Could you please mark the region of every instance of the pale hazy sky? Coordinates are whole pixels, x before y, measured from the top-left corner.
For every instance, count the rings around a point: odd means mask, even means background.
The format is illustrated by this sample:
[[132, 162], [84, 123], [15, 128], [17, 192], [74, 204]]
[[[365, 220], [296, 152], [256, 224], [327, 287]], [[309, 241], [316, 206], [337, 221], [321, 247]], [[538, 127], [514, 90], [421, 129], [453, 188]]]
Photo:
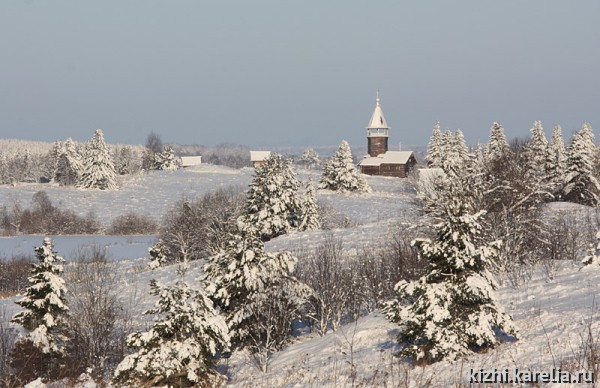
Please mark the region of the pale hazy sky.
[[390, 144], [426, 144], [436, 119], [443, 127], [462, 128], [469, 143], [486, 140], [493, 120], [501, 121], [509, 137], [526, 136], [534, 120], [541, 120], [548, 136], [555, 124], [561, 124], [567, 136], [587, 120], [600, 131], [600, 0], [410, 1], [201, 1], [104, 0], [100, 1], [25, 1], [1, 0], [0, 5], [0, 137], [48, 140], [64, 139], [89, 140], [95, 128], [102, 128], [110, 143], [143, 143], [150, 130], [159, 134], [165, 142], [213, 145], [227, 142], [255, 146], [284, 145], [304, 146], [337, 145], [344, 138], [354, 145], [365, 145], [366, 127], [373, 109], [376, 89], [380, 89], [383, 110], [390, 127]]

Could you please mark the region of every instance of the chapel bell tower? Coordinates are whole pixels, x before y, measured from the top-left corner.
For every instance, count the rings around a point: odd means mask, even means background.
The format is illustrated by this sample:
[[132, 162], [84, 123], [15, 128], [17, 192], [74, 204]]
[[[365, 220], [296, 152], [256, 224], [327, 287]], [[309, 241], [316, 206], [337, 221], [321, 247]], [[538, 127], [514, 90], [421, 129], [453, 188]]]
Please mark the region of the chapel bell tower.
[[368, 137], [368, 153], [370, 157], [375, 157], [388, 151], [388, 130], [389, 128], [383, 114], [380, 104], [379, 92], [377, 90], [376, 105], [372, 117], [367, 127]]

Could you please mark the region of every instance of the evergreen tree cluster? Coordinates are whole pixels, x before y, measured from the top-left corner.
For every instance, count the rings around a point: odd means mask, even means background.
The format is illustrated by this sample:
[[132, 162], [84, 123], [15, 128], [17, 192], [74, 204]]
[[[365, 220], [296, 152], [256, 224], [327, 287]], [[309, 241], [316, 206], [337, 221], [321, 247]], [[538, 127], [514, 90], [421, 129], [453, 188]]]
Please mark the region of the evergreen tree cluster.
[[[117, 366], [113, 381], [122, 384], [164, 384], [175, 385], [218, 384], [218, 377], [214, 364], [219, 355], [228, 350], [247, 348], [263, 371], [266, 371], [271, 354], [290, 342], [292, 322], [300, 316], [302, 307], [311, 290], [293, 276], [296, 258], [287, 252], [266, 253], [263, 242], [294, 229], [310, 230], [319, 227], [313, 185], [308, 181], [303, 200], [298, 195], [299, 184], [289, 162], [273, 153], [257, 171], [247, 193], [245, 214], [238, 218], [236, 231], [227, 235], [229, 241], [213, 255], [206, 258], [203, 274], [197, 287], [180, 281], [171, 287], [161, 286], [153, 280], [151, 284], [152, 293], [159, 298], [155, 308], [145, 313], [157, 316], [150, 331], [133, 333], [127, 338], [127, 346], [134, 350]], [[156, 268], [172, 261], [166, 254], [164, 242], [150, 249], [151, 267]]]
[[[432, 218], [436, 240], [420, 239], [412, 241], [421, 258], [427, 260], [426, 272], [417, 282], [400, 281], [396, 286], [397, 298], [386, 305], [386, 314], [390, 320], [400, 325], [400, 356], [424, 363], [456, 359], [497, 345], [499, 331], [516, 337], [517, 332], [509, 315], [505, 314], [494, 298], [495, 283], [490, 271], [506, 276], [515, 283], [522, 282], [539, 257], [548, 254], [547, 231], [541, 217], [541, 204], [551, 200], [567, 200], [597, 207], [600, 187], [594, 173], [598, 152], [593, 141], [594, 137], [590, 126], [586, 124], [573, 135], [569, 147], [565, 149], [560, 126], [555, 127], [551, 142], [546, 140], [541, 123], [536, 121], [530, 131], [532, 137], [525, 143], [508, 143], [502, 127], [497, 121], [491, 126], [489, 142], [469, 153], [461, 131], [441, 133], [439, 122], [435, 124], [428, 148], [429, 166], [443, 169], [444, 173], [437, 178], [433, 189], [420, 193], [425, 213]], [[597, 251], [594, 245], [583, 264], [595, 263]]]
[[565, 146], [560, 125], [555, 127], [550, 143], [546, 139], [541, 121], [535, 121], [530, 131], [531, 137], [523, 147], [513, 150], [507, 140], [501, 125], [496, 122], [491, 126], [489, 142], [483, 147], [479, 146], [469, 154], [462, 132], [458, 129], [454, 134], [448, 129], [442, 134], [439, 123], [435, 124], [428, 146], [427, 157], [429, 167], [442, 168], [447, 174], [465, 168], [473, 174], [486, 175], [486, 181], [495, 181], [499, 187], [503, 182], [515, 181], [515, 175], [520, 175], [535, 192], [540, 201], [557, 200], [564, 200], [594, 206], [599, 204], [600, 185], [595, 167], [598, 163], [598, 149], [594, 143], [594, 135], [590, 125], [586, 123], [573, 135], [569, 147]]
[[[102, 129], [97, 129], [90, 141], [83, 145], [75, 143], [70, 137], [65, 142], [56, 141], [48, 155], [47, 172], [50, 179], [64, 186], [74, 185], [84, 189], [90, 189], [113, 190], [118, 188], [116, 177], [117, 175], [113, 155], [104, 140]], [[130, 148], [124, 148], [117, 154], [120, 163], [119, 168], [122, 173], [133, 170], [131, 159], [135, 157]]]

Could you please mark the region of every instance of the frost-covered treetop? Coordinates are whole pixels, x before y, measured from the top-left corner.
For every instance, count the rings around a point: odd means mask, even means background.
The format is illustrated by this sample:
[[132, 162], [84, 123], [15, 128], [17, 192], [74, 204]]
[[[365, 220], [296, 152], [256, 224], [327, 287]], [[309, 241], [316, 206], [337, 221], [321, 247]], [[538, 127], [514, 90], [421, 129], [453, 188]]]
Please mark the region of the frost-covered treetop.
[[486, 153], [488, 160], [494, 162], [499, 160], [510, 155], [510, 148], [507, 142], [503, 127], [497, 122], [494, 122], [491, 128], [490, 137], [489, 144], [488, 142]]
[[324, 165], [323, 172], [320, 181], [319, 188], [342, 192], [371, 192], [370, 188], [362, 176], [358, 172], [353, 161], [350, 147], [347, 141], [343, 140], [334, 156]]
[[436, 121], [428, 146], [427, 154], [426, 158], [429, 162], [429, 166], [433, 168], [441, 167], [442, 162], [443, 158], [443, 154], [442, 145], [443, 147], [442, 138], [442, 133], [440, 129], [440, 125], [439, 121]]
[[260, 232], [262, 238], [266, 241], [288, 232], [292, 229], [297, 227], [299, 222], [298, 218], [301, 211], [301, 204], [298, 194], [299, 183], [290, 161], [273, 152], [265, 161], [263, 165], [256, 168], [256, 173], [247, 193], [245, 222], [254, 224]]
[[111, 154], [104, 140], [104, 137], [101, 129], [97, 129], [92, 138], [85, 148], [85, 152], [83, 164], [83, 171], [80, 180], [79, 186], [86, 189], [95, 188], [105, 190], [112, 190], [117, 188], [116, 173]]

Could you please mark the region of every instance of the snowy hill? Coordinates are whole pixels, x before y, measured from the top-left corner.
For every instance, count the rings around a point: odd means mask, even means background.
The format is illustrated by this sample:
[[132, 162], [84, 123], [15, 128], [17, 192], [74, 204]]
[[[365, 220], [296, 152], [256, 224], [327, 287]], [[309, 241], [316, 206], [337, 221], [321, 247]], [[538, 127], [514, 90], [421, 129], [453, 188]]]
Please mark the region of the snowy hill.
[[[560, 262], [553, 281], [548, 281], [541, 267], [533, 279], [519, 288], [503, 285], [497, 292], [498, 301], [514, 319], [519, 331], [519, 341], [508, 341], [487, 353], [474, 355], [458, 362], [443, 362], [424, 367], [410, 365], [395, 358], [397, 327], [376, 311], [323, 336], [305, 333], [298, 336], [293, 344], [273, 356], [267, 373], [260, 372], [248, 354], [240, 351], [220, 363], [220, 369], [226, 373], [232, 386], [248, 387], [309, 386], [436, 386], [468, 385], [469, 370], [515, 369], [545, 372], [560, 368], [571, 373], [591, 368], [589, 361], [592, 354], [596, 354], [600, 333], [596, 296], [600, 291], [600, 268], [579, 269], [578, 263]], [[15, 187], [0, 187], [0, 206], [17, 199], [26, 204], [37, 190], [45, 190], [51, 199], [82, 214], [93, 210], [104, 223], [129, 210], [151, 214], [159, 220], [172, 204], [183, 196], [195, 196], [229, 185], [248, 185], [252, 175], [252, 169], [235, 170], [213, 166], [203, 166], [197, 169], [141, 175], [125, 181], [118, 191], [110, 192], [69, 188], [36, 184], [26, 184]], [[414, 203], [414, 194], [408, 181], [394, 178], [366, 177], [374, 193], [364, 194], [336, 194], [320, 190], [317, 194], [318, 198], [352, 220], [352, 227], [331, 231], [298, 232], [276, 238], [265, 245], [268, 251], [314, 249], [331, 233], [343, 239], [345, 250], [356, 253], [367, 244], [397, 232], [418, 215]], [[147, 259], [138, 257], [152, 238], [127, 240], [116, 243], [109, 237], [96, 237], [97, 244], [112, 245], [113, 266], [119, 275], [117, 286], [122, 303], [137, 317], [155, 301], [148, 293], [151, 278], [170, 284], [178, 279], [178, 265], [152, 271], [147, 268]], [[14, 245], [22, 250], [41, 243], [41, 237], [20, 237], [20, 244], [13, 239], [0, 238], [0, 252], [8, 254]], [[199, 276], [203, 262], [192, 262], [184, 277], [190, 284]], [[0, 299], [0, 312], [3, 308], [8, 319], [17, 309], [13, 298]], [[75, 242], [57, 243], [57, 249], [74, 250], [77, 244], [86, 244], [85, 236]], [[310, 173], [302, 170], [299, 178], [304, 179]], [[146, 324], [145, 318], [136, 322], [141, 328]]]

